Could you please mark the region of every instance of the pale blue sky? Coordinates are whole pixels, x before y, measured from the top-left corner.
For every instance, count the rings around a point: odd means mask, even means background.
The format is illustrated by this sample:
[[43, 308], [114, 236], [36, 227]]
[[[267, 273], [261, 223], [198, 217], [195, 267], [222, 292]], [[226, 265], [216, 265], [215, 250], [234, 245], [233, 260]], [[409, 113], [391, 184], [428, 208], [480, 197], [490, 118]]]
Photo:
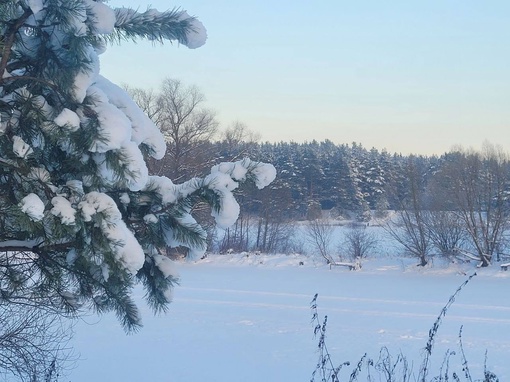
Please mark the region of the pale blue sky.
[[329, 139], [337, 143], [359, 142], [368, 148], [374, 147], [394, 152], [428, 154], [441, 154], [457, 144], [479, 148], [485, 139], [510, 150], [510, 1], [449, 0], [405, 1], [357, 0], [277, 1], [189, 0], [177, 3], [160, 0], [109, 0], [110, 6], [127, 6], [144, 10], [150, 5], [162, 11], [178, 6], [199, 18], [207, 28], [209, 37], [205, 46], [195, 50], [174, 44], [156, 45], [147, 42], [129, 43], [112, 47], [101, 58], [103, 75], [115, 82], [141, 87], [158, 87], [164, 77], [172, 77], [199, 86], [207, 98], [207, 106], [216, 111], [223, 128], [238, 119], [252, 130], [260, 132], [264, 141], [305, 141]]

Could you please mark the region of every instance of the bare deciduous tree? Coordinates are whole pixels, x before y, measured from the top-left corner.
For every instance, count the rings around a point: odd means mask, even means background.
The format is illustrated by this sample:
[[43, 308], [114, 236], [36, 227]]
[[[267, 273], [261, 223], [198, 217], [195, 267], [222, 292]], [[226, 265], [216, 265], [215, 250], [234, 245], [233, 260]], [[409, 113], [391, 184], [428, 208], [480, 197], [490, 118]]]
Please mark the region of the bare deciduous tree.
[[344, 243], [344, 247], [349, 255], [353, 260], [364, 258], [375, 248], [377, 244], [377, 240], [376, 236], [372, 232], [367, 229], [366, 225], [362, 224], [350, 224], [345, 235]]
[[330, 251], [331, 244], [334, 228], [327, 220], [319, 219], [315, 219], [307, 222], [306, 229], [306, 238], [308, 242], [312, 247], [313, 250], [317, 251], [320, 256], [326, 260], [327, 264], [332, 264], [335, 262], [332, 257]]
[[464, 247], [467, 237], [465, 228], [463, 223], [456, 212], [439, 210], [431, 210], [426, 213], [425, 223], [428, 231], [428, 234], [433, 245], [441, 255], [451, 258], [458, 254]]
[[384, 228], [394, 240], [398, 242], [403, 247], [405, 252], [419, 259], [420, 263], [418, 265], [423, 266], [427, 265], [431, 247], [431, 243], [426, 226], [422, 217], [422, 213], [416, 214], [409, 209], [403, 209], [397, 212], [397, 220], [388, 223]]
[[428, 262], [428, 258], [431, 247], [431, 242], [426, 223], [426, 209], [424, 203], [425, 194], [422, 179], [422, 175], [416, 164], [415, 158], [411, 156], [405, 169], [408, 182], [408, 188], [407, 193], [399, 200], [400, 208], [397, 212], [397, 219], [383, 226], [390, 236], [400, 244], [406, 252], [418, 258], [420, 262], [418, 265], [425, 266]]
[[149, 89], [135, 88], [125, 84], [123, 87], [128, 93], [135, 102], [142, 110], [155, 124], [159, 126], [161, 122], [160, 118], [161, 114], [158, 110], [158, 104], [157, 100], [160, 95], [153, 89]]
[[481, 261], [480, 266], [488, 266], [504, 241], [510, 214], [510, 207], [507, 190], [509, 162], [507, 156], [501, 149], [485, 143], [482, 153], [472, 152], [456, 152], [456, 158], [447, 164], [444, 172], [450, 179], [449, 187], [452, 199], [456, 207], [456, 212], [463, 223], [471, 242]]
[[200, 174], [210, 161], [205, 148], [209, 145], [211, 139], [217, 131], [218, 123], [214, 112], [204, 107], [205, 95], [195, 86], [186, 86], [181, 81], [167, 78], [163, 82], [159, 91], [125, 87], [127, 91], [164, 134], [167, 144], [167, 152], [163, 160], [150, 162], [150, 168], [151, 172], [165, 175], [177, 182], [183, 178]]
[[64, 285], [57, 286], [58, 282], [54, 281], [57, 290], [51, 289], [39, 270], [31, 264], [33, 259], [37, 260], [37, 255], [29, 252], [4, 251], [0, 251], [0, 375], [19, 380], [32, 382], [41, 381], [54, 382], [63, 370], [67, 368], [72, 360], [72, 350], [68, 344], [72, 336], [73, 320], [69, 319], [74, 317], [78, 306], [73, 295], [67, 292]]
[[33, 306], [7, 303], [0, 305], [0, 374], [16, 378], [21, 381], [27, 381], [34, 382], [38, 381], [51, 382], [56, 381], [71, 360], [72, 351], [68, 343], [72, 335], [71, 322], [49, 310]]
[[225, 253], [228, 251], [242, 252], [250, 250], [250, 245], [252, 229], [252, 216], [249, 214], [241, 212], [234, 225], [226, 229], [218, 244], [219, 253]]
[[247, 126], [247, 125], [239, 121], [235, 121], [232, 125], [222, 132], [221, 137], [222, 151], [225, 151], [228, 160], [236, 160], [246, 155], [249, 155], [251, 150], [253, 150], [254, 146], [260, 139], [260, 134], [252, 131]]
[[273, 253], [277, 251], [285, 252], [289, 251], [290, 243], [294, 235], [294, 226], [289, 222], [288, 211], [292, 198], [291, 193], [288, 187], [282, 186], [278, 181], [265, 190], [250, 194], [253, 206], [253, 211], [258, 215], [256, 231], [256, 249], [263, 252], [269, 253]]

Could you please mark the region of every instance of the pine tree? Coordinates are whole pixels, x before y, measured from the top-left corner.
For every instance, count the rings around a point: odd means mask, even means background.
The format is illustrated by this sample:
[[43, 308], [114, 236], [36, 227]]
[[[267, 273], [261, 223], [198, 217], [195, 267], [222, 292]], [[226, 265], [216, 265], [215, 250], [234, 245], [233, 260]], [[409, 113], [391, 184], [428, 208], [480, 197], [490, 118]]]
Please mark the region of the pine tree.
[[164, 156], [165, 144], [161, 133], [123, 90], [99, 74], [99, 54], [104, 51], [108, 43], [143, 38], [159, 42], [167, 40], [195, 48], [205, 43], [205, 30], [199, 21], [178, 9], [162, 12], [150, 9], [142, 13], [128, 8], [113, 9], [100, 0], [5, 0], [0, 3], [1, 52], [0, 69], [0, 252], [0, 292], [4, 301], [42, 301], [58, 309], [75, 312], [81, 307], [93, 309], [98, 312], [114, 311], [126, 330], [136, 330], [140, 324], [140, 316], [131, 295], [133, 286], [139, 282], [145, 287], [147, 300], [155, 311], [165, 310], [171, 298], [172, 287], [178, 280], [172, 262], [162, 254], [166, 246], [187, 246], [191, 256], [205, 251], [206, 233], [190, 214], [191, 208], [198, 201], [207, 201], [218, 224], [226, 228], [236, 220], [239, 208], [231, 192], [242, 182], [250, 179], [261, 189], [275, 178], [274, 166], [246, 160], [214, 166], [210, 175], [175, 185], [169, 178], [149, 176], [145, 162], [149, 156], [159, 159]]

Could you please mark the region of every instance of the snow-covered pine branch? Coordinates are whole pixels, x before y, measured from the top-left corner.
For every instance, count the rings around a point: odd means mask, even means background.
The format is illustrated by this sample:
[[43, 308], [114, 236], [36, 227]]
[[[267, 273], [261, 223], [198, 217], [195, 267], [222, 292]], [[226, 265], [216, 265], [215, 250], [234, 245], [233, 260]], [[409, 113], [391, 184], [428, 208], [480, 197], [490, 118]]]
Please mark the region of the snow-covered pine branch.
[[[123, 90], [100, 75], [100, 55], [106, 48], [105, 41], [143, 38], [155, 41], [170, 40], [195, 48], [205, 44], [206, 34], [203, 24], [183, 10], [137, 12], [128, 8], [112, 9], [105, 1], [82, 0], [12, 0], [0, 3], [1, 49], [0, 72], [0, 244], [0, 260], [7, 259], [12, 251], [32, 253], [25, 268], [1, 260], [0, 266], [22, 275], [28, 269], [38, 275], [38, 287], [53, 302], [55, 292], [64, 309], [91, 308], [98, 312], [115, 311], [127, 330], [135, 330], [140, 324], [139, 312], [131, 298], [131, 289], [140, 281], [146, 287], [148, 301], [155, 310], [165, 309], [178, 276], [169, 260], [162, 255], [166, 246], [187, 246], [191, 255], [205, 251], [206, 233], [191, 213], [194, 202], [205, 201], [209, 203], [218, 224], [224, 227], [234, 223], [240, 209], [232, 193], [243, 181], [252, 180], [260, 188], [270, 183], [276, 174], [273, 166], [248, 160], [218, 165], [206, 176], [175, 185], [169, 178], [150, 177], [145, 160], [150, 156], [158, 160], [164, 156], [166, 144], [160, 131]], [[60, 297], [72, 295], [76, 303], [68, 304]]]
[[115, 33], [111, 36], [119, 40], [126, 39], [135, 40], [139, 38], [144, 38], [152, 41], [163, 42], [164, 40], [175, 41], [188, 47], [194, 49], [204, 45], [207, 38], [206, 30], [202, 23], [194, 17], [189, 16], [187, 12], [176, 8], [172, 10], [161, 12], [154, 9], [149, 9], [144, 12], [139, 12], [133, 9], [127, 8], [117, 8], [115, 11]]
[[[270, 164], [252, 161], [248, 157], [242, 160], [234, 162], [224, 162], [213, 167], [210, 174], [203, 178], [194, 178], [181, 184], [175, 184], [169, 179], [165, 177], [151, 176], [147, 185], [143, 192], [153, 192], [157, 194], [161, 202], [161, 210], [151, 211], [156, 220], [150, 220], [152, 224], [156, 223], [160, 216], [164, 216], [169, 213], [169, 206], [173, 208], [180, 205], [184, 206], [177, 220], [189, 228], [196, 231], [200, 238], [191, 242], [184, 241], [177, 230], [169, 228], [163, 228], [166, 244], [172, 247], [183, 245], [190, 248], [195, 255], [201, 255], [205, 250], [205, 233], [190, 214], [187, 202], [192, 196], [199, 196], [208, 201], [212, 207], [212, 215], [220, 228], [227, 228], [234, 224], [238, 217], [240, 208], [232, 192], [239, 187], [240, 183], [252, 180], [260, 190], [270, 184], [276, 178], [276, 169]], [[142, 200], [137, 200], [137, 204], [143, 204]]]

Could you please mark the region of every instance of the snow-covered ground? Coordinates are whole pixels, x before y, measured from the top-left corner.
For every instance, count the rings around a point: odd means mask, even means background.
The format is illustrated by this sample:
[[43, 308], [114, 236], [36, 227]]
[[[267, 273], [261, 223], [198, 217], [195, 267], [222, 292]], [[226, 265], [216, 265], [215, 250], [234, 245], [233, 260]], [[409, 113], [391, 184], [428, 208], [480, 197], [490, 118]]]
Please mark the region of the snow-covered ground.
[[417, 268], [413, 259], [380, 258], [365, 261], [361, 271], [350, 271], [342, 267], [329, 268], [298, 255], [259, 255], [233, 254], [208, 256], [205, 260], [180, 264], [181, 286], [176, 288], [174, 301], [167, 314], [155, 317], [144, 307], [143, 311], [144, 327], [138, 334], [126, 336], [114, 316], [90, 317], [77, 325], [73, 346], [82, 358], [66, 380], [74, 382], [107, 381], [247, 381], [308, 381], [317, 361], [317, 342], [313, 337], [309, 304], [316, 292], [318, 296], [319, 314], [328, 314], [327, 344], [336, 362], [350, 361], [353, 366], [366, 351], [370, 357], [377, 359], [381, 347], [386, 345], [395, 357], [400, 351], [413, 361], [415, 371], [419, 368], [422, 351], [427, 341], [428, 331], [449, 297], [468, 276], [476, 270], [478, 274], [463, 290], [448, 312], [439, 330], [432, 362], [438, 365], [447, 349], [458, 350], [458, 335], [460, 327], [464, 325], [462, 338], [471, 371], [476, 378], [481, 378], [485, 351], [489, 350], [487, 366], [498, 375], [501, 381], [510, 380], [510, 271], [504, 272], [495, 266], [488, 269], [475, 269], [473, 265], [435, 265], [426, 269]]

